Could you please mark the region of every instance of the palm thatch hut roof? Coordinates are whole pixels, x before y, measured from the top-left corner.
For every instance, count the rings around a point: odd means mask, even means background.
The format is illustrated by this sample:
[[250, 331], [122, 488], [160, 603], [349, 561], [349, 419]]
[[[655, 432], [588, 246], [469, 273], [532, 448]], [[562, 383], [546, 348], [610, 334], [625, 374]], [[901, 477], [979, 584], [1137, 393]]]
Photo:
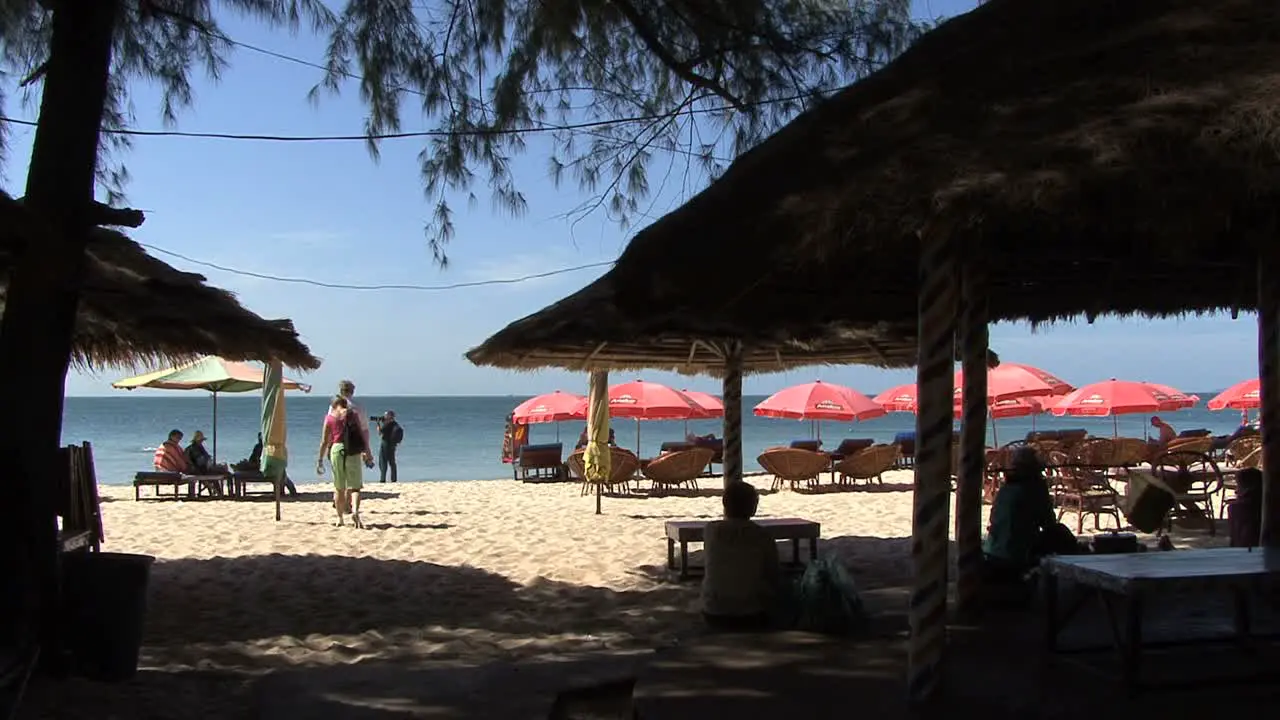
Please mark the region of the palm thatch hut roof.
[[992, 319], [1043, 321], [1106, 313], [1160, 315], [1252, 308], [1256, 303], [1258, 246], [1276, 241], [1280, 193], [1280, 4], [1270, 0], [1039, 0], [993, 0], [929, 33], [885, 69], [832, 97], [738, 159], [723, 176], [686, 204], [638, 233], [617, 263], [613, 276], [619, 313], [677, 317], [690, 300], [689, 286], [720, 300], [716, 322], [782, 329], [799, 316], [809, 323], [907, 321], [916, 318], [919, 238], [925, 230], [943, 233], [967, 253], [980, 253], [989, 271]]
[[[83, 367], [135, 367], [184, 362], [209, 353], [234, 360], [278, 360], [295, 369], [314, 370], [321, 363], [301, 341], [290, 320], [265, 320], [242, 306], [230, 292], [206, 285], [204, 276], [180, 271], [148, 254], [142, 247], [117, 231], [95, 228], [88, 247], [89, 260], [73, 342], [73, 362]], [[19, 202], [0, 194], [0, 307], [16, 247], [39, 233]]]
[[[687, 288], [688, 299], [681, 312], [666, 314], [620, 312], [613, 270], [587, 287], [542, 310], [511, 324], [466, 354], [476, 364], [518, 369], [552, 366], [573, 370], [607, 369], [611, 370], [650, 369], [670, 370], [686, 374], [723, 374], [726, 341], [742, 340], [744, 372], [775, 372], [802, 366], [857, 363], [901, 368], [915, 362], [915, 325], [899, 327], [881, 323], [857, 326], [846, 323], [814, 323], [799, 314], [784, 332], [764, 326], [723, 322], [717, 310], [720, 299], [705, 293], [696, 284]], [[812, 303], [822, 303], [820, 291], [809, 292]]]

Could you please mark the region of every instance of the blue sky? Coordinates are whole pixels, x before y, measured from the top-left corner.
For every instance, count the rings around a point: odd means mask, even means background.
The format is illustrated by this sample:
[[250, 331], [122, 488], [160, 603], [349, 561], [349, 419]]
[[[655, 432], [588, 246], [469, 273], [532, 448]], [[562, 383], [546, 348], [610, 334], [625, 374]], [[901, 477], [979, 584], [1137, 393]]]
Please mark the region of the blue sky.
[[[533, 136], [524, 156], [515, 160], [515, 175], [528, 200], [529, 213], [517, 219], [493, 212], [483, 194], [473, 209], [461, 197], [454, 201], [457, 237], [449, 247], [450, 269], [437, 269], [421, 232], [431, 207], [424, 201], [417, 169], [418, 139], [385, 141], [380, 162], [374, 163], [361, 142], [281, 143], [139, 137], [125, 161], [133, 179], [128, 188], [129, 205], [148, 211], [146, 224], [133, 234], [139, 241], [230, 268], [350, 284], [444, 284], [508, 278], [615, 259], [629, 235], [601, 215], [591, 217], [573, 227], [562, 216], [585, 199], [570, 183], [557, 190], [546, 174], [547, 143]], [[266, 317], [291, 317], [324, 366], [306, 378], [322, 389], [353, 377], [363, 394], [529, 394], [560, 388], [585, 392], [585, 376], [557, 371], [514, 373], [471, 366], [462, 353], [511, 321], [551, 303], [596, 278], [602, 269], [586, 270], [518, 284], [439, 292], [330, 290], [257, 279], [210, 269], [160, 254], [171, 265], [205, 274], [213, 284], [233, 290], [248, 307]], [[1176, 321], [1109, 320], [1031, 330], [1021, 326], [996, 326], [992, 345], [1005, 359], [1042, 366], [1077, 384], [1113, 377], [1161, 381], [1193, 391], [1221, 388], [1256, 373], [1255, 320], [1246, 315], [1236, 321], [1220, 316]], [[360, 134], [365, 115], [353, 86], [312, 106], [305, 96], [321, 74], [316, 70], [237, 48], [221, 82], [196, 81], [194, 106], [179, 117], [179, 130], [301, 135]], [[815, 368], [747, 379], [747, 393], [766, 393], [790, 383], [822, 378], [871, 393], [911, 379], [911, 371], [891, 372], [862, 367]], [[231, 38], [295, 57], [320, 61], [324, 41], [306, 34], [294, 37], [231, 17], [222, 26]], [[20, 195], [30, 148], [31, 130], [14, 127], [3, 185]], [[133, 88], [137, 129], [161, 128], [156, 89], [139, 84]], [[108, 384], [126, 371], [70, 375], [66, 391], [72, 395], [113, 394]], [[973, 0], [934, 0], [917, 4], [918, 16], [953, 15], [973, 7]], [[644, 378], [714, 392], [716, 380], [643, 372]], [[675, 207], [686, 192], [673, 181], [652, 206], [655, 217]], [[406, 115], [404, 131], [427, 130], [425, 121]], [[14, 104], [7, 111], [17, 117], [34, 118], [34, 110]], [[655, 166], [655, 184], [666, 161]]]

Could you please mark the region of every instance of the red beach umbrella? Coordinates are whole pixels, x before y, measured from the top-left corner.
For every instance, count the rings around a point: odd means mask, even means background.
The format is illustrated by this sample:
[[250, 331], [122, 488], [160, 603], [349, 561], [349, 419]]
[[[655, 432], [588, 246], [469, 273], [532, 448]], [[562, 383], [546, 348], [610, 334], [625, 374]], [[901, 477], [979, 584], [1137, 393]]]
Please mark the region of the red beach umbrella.
[[[988, 399], [992, 401], [1025, 397], [1049, 397], [1065, 395], [1073, 390], [1073, 386], [1044, 370], [1028, 365], [1001, 362], [1001, 364], [988, 370], [987, 389]], [[959, 396], [963, 387], [963, 373], [957, 370], [954, 379], [957, 396]]]
[[753, 411], [756, 416], [804, 420], [833, 420], [851, 422], [876, 418], [886, 414], [885, 408], [870, 398], [854, 390], [843, 386], [816, 381], [812, 383], [793, 386], [779, 391], [756, 406]]
[[661, 384], [636, 380], [631, 382], [615, 385], [609, 388], [610, 416], [650, 420], [684, 420], [710, 417], [701, 405], [684, 393]]
[[512, 420], [518, 424], [531, 424], [577, 420], [585, 420], [587, 416], [587, 402], [585, 397], [557, 390], [551, 393], [540, 395], [523, 402], [514, 409]]
[[1143, 383], [1163, 393], [1168, 397], [1167, 406], [1160, 409], [1165, 410], [1175, 410], [1184, 409], [1192, 407], [1199, 402], [1200, 397], [1193, 394], [1187, 394], [1171, 386], [1155, 383]]
[[711, 418], [719, 417], [723, 417], [724, 413], [723, 403], [720, 399], [713, 395], [703, 392], [683, 389], [679, 391], [691, 399]]
[[1247, 410], [1260, 408], [1260, 383], [1258, 378], [1253, 378], [1236, 384], [1220, 393], [1208, 402], [1207, 407], [1211, 410], [1238, 409]]
[[[999, 419], [1030, 416], [1044, 413], [1045, 409], [1040, 400], [1033, 398], [1013, 398], [991, 402], [989, 406], [989, 415], [994, 419]], [[963, 406], [958, 401], [954, 406], [954, 415], [957, 420], [963, 419]]]
[[894, 387], [884, 391], [873, 398], [874, 402], [880, 405], [888, 412], [916, 412], [918, 405], [918, 397], [916, 384], [912, 383]]

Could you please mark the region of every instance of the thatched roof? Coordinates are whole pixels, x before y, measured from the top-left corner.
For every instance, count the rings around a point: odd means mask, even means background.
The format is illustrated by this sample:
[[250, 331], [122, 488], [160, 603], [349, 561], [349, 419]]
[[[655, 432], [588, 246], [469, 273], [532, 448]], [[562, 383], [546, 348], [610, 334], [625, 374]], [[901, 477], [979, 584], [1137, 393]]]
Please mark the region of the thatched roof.
[[[142, 247], [115, 230], [95, 229], [88, 250], [90, 256], [73, 345], [75, 363], [90, 367], [132, 367], [179, 363], [210, 353], [234, 360], [279, 360], [293, 368], [312, 371], [321, 363], [301, 341], [290, 320], [266, 320], [246, 309], [228, 292], [205, 284], [204, 276], [180, 271], [147, 254]], [[0, 310], [14, 249], [20, 237], [33, 235], [33, 224], [19, 203], [0, 194], [0, 279]]]
[[1040, 321], [1112, 312], [1157, 315], [1254, 307], [1258, 244], [1276, 241], [1280, 191], [1280, 4], [1272, 0], [1037, 0], [994, 0], [928, 34], [892, 64], [807, 113], [743, 156], [704, 192], [635, 236], [613, 272], [620, 312], [678, 316], [691, 297], [689, 290], [723, 299], [716, 321], [780, 329], [801, 316], [809, 323], [907, 321], [916, 314], [918, 237], [927, 226], [945, 233], [958, 245], [983, 250], [992, 277], [991, 308], [994, 318]]
[[[884, 324], [857, 326], [835, 323], [810, 323], [804, 315], [797, 316], [786, 333], [762, 327], [721, 322], [717, 310], [720, 299], [702, 292], [697, 286], [688, 287], [686, 310], [676, 314], [620, 313], [612, 271], [584, 289], [532, 315], [512, 323], [466, 355], [475, 364], [520, 369], [554, 366], [574, 370], [608, 369], [613, 370], [646, 369], [670, 370], [687, 374], [722, 374], [724, 362], [723, 348], [726, 340], [743, 340], [745, 372], [774, 372], [808, 365], [861, 363], [898, 368], [912, 364], [915, 358], [914, 326], [894, 327]], [[809, 293], [814, 304], [822, 303], [821, 291]]]

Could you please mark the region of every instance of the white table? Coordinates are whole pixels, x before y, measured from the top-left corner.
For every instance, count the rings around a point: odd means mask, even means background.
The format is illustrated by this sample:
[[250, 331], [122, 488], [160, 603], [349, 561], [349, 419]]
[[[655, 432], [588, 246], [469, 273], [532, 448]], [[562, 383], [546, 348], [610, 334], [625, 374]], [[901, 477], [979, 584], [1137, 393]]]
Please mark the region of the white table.
[[[1049, 651], [1058, 651], [1058, 636], [1086, 599], [1092, 596], [1102, 598], [1110, 623], [1115, 649], [1119, 651], [1124, 682], [1132, 689], [1139, 685], [1140, 657], [1142, 650], [1156, 644], [1143, 642], [1142, 623], [1144, 602], [1148, 596], [1189, 591], [1232, 594], [1235, 602], [1235, 639], [1246, 647], [1251, 638], [1249, 597], [1256, 592], [1280, 585], [1280, 551], [1242, 548], [1216, 548], [1212, 549], [1106, 555], [1057, 556], [1042, 560], [1044, 595], [1047, 615], [1046, 638]], [[1085, 591], [1061, 616], [1058, 611], [1058, 585], [1065, 580]], [[1198, 638], [1177, 642], [1183, 644], [1205, 640]]]

